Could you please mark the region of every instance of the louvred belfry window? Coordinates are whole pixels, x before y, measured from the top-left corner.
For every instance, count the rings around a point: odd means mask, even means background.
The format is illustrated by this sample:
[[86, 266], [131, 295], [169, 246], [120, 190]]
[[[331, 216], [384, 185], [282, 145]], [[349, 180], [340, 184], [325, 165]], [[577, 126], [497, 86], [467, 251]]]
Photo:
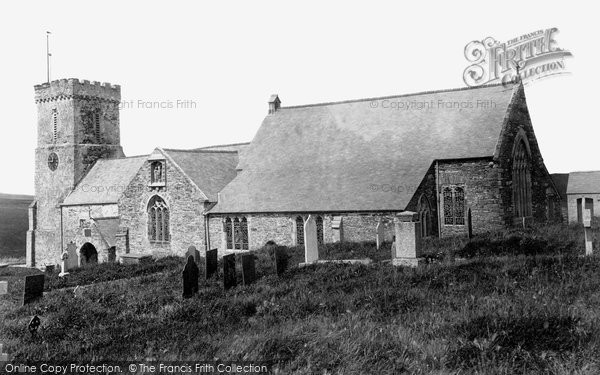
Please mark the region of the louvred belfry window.
[[151, 242], [169, 242], [170, 238], [169, 231], [169, 210], [164, 200], [158, 196], [154, 196], [150, 201], [148, 205], [148, 237]]

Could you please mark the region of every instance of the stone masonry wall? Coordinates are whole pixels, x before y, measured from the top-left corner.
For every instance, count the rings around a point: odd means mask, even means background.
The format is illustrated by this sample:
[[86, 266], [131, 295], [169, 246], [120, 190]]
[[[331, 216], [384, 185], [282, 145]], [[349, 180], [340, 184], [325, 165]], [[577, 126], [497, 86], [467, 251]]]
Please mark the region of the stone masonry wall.
[[[199, 250], [205, 248], [204, 241], [205, 236], [204, 225], [204, 198], [188, 179], [170, 160], [166, 158], [166, 184], [164, 188], [149, 187], [150, 181], [150, 161], [145, 162], [126, 189], [118, 204], [121, 218], [121, 227], [129, 229], [130, 253], [141, 253], [162, 256], [172, 255], [183, 256], [189, 246], [194, 246]], [[157, 195], [164, 199], [169, 209], [170, 219], [170, 241], [166, 243], [151, 243], [148, 238], [148, 220], [147, 207], [150, 200], [153, 195]], [[125, 249], [117, 249], [118, 254]]]

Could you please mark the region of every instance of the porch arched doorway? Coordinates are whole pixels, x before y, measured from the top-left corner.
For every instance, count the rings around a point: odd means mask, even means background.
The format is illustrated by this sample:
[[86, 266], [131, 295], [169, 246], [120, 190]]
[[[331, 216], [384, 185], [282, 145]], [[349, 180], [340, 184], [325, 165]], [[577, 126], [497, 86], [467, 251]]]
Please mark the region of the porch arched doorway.
[[79, 254], [80, 262], [80, 266], [83, 266], [89, 264], [94, 264], [98, 263], [98, 254], [96, 248], [91, 243], [87, 242], [80, 248]]

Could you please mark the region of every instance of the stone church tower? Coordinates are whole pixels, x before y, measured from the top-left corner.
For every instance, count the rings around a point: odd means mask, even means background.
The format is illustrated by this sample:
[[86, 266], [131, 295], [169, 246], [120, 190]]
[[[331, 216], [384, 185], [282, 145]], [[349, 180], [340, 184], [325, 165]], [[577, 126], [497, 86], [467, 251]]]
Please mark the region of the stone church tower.
[[61, 254], [65, 247], [63, 243], [61, 205], [64, 199], [84, 176], [98, 158], [107, 158], [122, 157], [123, 153], [120, 143], [119, 112], [120, 86], [106, 83], [83, 81], [76, 79], [63, 79], [35, 86], [35, 102], [37, 106], [38, 118], [37, 130], [38, 134], [38, 141], [35, 153], [35, 199], [29, 210], [29, 230], [27, 236], [27, 265], [39, 267], [45, 264], [55, 264], [59, 262]]

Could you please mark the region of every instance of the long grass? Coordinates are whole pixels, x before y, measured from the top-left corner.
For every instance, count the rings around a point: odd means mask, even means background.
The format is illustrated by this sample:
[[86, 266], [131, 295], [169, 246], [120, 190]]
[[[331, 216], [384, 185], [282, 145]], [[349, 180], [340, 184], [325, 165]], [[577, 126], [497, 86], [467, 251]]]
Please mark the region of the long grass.
[[[397, 268], [385, 263], [376, 263], [370, 266], [330, 264], [289, 269], [281, 278], [273, 274], [272, 248], [257, 252], [257, 272], [262, 276], [255, 284], [224, 291], [218, 279], [202, 280], [199, 294], [188, 300], [181, 298], [181, 269], [174, 266], [159, 273], [145, 275], [113, 284], [89, 285], [80, 298], [75, 298], [69, 289], [52, 289], [30, 309], [9, 302], [18, 291], [14, 289], [0, 309], [0, 339], [16, 360], [190, 360], [265, 361], [282, 373], [315, 374], [479, 373], [484, 374], [600, 373], [600, 318], [600, 257], [580, 257], [581, 244], [573, 243], [568, 248], [537, 252], [520, 252], [516, 255], [488, 256], [483, 252], [459, 263], [446, 259], [417, 269]], [[39, 312], [43, 323], [39, 335], [33, 338], [24, 330], [32, 311]], [[537, 228], [530, 235], [550, 230], [572, 232], [573, 239], [579, 237], [579, 228], [545, 229]], [[290, 249], [292, 264], [301, 259], [301, 249]], [[520, 240], [517, 250], [530, 245]], [[497, 234], [497, 238], [511, 238], [509, 234]], [[557, 242], [547, 236], [548, 247]], [[555, 236], [562, 241], [567, 233]]]

